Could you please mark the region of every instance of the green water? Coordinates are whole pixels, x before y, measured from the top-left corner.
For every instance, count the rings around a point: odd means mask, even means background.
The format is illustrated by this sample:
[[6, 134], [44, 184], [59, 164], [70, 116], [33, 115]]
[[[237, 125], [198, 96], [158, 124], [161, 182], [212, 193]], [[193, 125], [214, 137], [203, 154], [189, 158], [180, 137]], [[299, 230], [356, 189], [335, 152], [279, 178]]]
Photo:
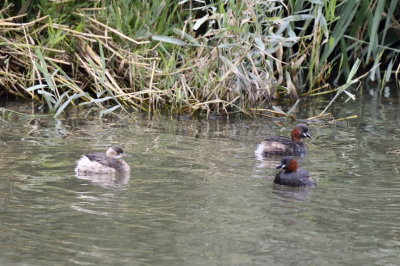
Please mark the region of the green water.
[[[309, 155], [301, 162], [301, 168], [311, 171], [319, 187], [294, 189], [275, 185], [272, 183], [280, 157], [259, 161], [254, 155], [255, 146], [262, 138], [278, 134], [288, 135], [296, 121], [285, 123], [281, 120], [232, 118], [208, 120], [134, 114], [138, 121], [109, 119], [100, 121], [97, 117], [82, 118], [84, 113], [74, 114], [69, 119], [62, 117], [58, 120], [46, 118], [3, 117], [0, 122], [0, 265], [400, 265], [400, 177], [399, 173], [400, 135], [399, 103], [395, 88], [383, 93], [381, 97], [377, 91], [365, 89], [363, 97], [346, 103], [341, 100], [328, 110], [337, 118], [359, 115], [347, 125], [335, 125], [315, 120], [308, 124], [313, 138], [305, 140]], [[132, 169], [130, 175], [111, 177], [97, 176], [82, 178], [75, 177], [74, 168], [81, 155], [89, 152], [104, 151], [113, 143], [119, 143], [131, 157], [126, 159]], [[317, 101], [305, 101], [296, 113], [297, 117], [305, 118], [318, 114], [330, 100], [326, 99]], [[28, 113], [33, 113], [32, 104], [4, 103], [0, 106]]]

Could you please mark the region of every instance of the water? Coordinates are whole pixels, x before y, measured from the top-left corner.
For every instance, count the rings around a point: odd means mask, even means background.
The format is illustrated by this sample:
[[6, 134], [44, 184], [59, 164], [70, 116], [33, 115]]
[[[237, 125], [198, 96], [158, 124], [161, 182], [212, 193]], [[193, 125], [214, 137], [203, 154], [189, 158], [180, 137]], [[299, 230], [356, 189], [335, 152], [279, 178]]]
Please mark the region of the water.
[[[94, 116], [84, 120], [81, 113], [69, 119], [31, 119], [14, 116], [0, 120], [0, 265], [400, 265], [400, 193], [399, 164], [400, 145], [399, 103], [395, 89], [384, 91], [381, 98], [378, 91], [365, 89], [363, 99], [345, 103], [341, 99], [328, 110], [337, 118], [359, 115], [358, 119], [351, 119], [348, 126], [342, 123], [334, 125], [318, 120], [308, 123], [313, 139], [307, 139], [308, 157], [302, 161], [301, 168], [309, 170], [317, 181], [318, 188], [290, 188], [273, 185], [273, 180], [280, 157], [259, 162], [253, 154], [257, 144], [263, 137], [279, 134], [287, 135], [296, 123], [264, 119], [216, 119], [206, 120], [159, 116], [138, 115], [136, 122], [112, 119], [100, 121]], [[77, 178], [74, 172], [75, 163], [83, 153], [104, 150], [112, 143], [120, 143], [131, 157], [126, 160], [132, 167], [130, 175], [109, 177], [99, 176]], [[330, 100], [304, 102], [296, 116], [306, 118], [318, 114]], [[6, 107], [28, 113], [32, 113], [32, 105], [8, 103]]]

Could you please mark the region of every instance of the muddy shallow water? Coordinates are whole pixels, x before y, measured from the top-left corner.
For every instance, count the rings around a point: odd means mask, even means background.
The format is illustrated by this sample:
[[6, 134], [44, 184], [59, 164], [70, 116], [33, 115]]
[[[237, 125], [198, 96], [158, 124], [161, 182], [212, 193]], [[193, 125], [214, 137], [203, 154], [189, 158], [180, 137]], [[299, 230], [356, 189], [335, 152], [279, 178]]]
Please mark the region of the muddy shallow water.
[[[359, 115], [357, 119], [335, 125], [320, 121], [307, 122], [313, 139], [305, 140], [309, 155], [301, 160], [301, 167], [311, 172], [318, 184], [318, 188], [290, 188], [274, 185], [272, 181], [277, 170], [271, 168], [279, 164], [280, 157], [258, 160], [254, 155], [256, 144], [264, 137], [279, 134], [287, 135], [297, 122], [263, 118], [257, 120], [240, 117], [207, 120], [196, 118], [140, 115], [134, 114], [138, 121], [90, 118], [84, 119], [82, 114], [77, 114], [68, 119], [13, 117], [3, 116], [0, 120], [0, 265], [291, 265], [400, 265], [400, 177], [399, 172], [400, 138], [399, 101], [394, 88], [379, 95], [379, 91], [365, 89], [363, 97], [357, 97], [356, 102], [340, 100], [328, 110], [337, 118]], [[83, 153], [106, 150], [113, 143], [119, 143], [131, 157], [126, 159], [132, 169], [130, 175], [108, 176], [75, 176], [74, 169], [77, 161]], [[312, 117], [322, 111], [330, 99], [305, 101], [295, 115], [300, 118]], [[2, 102], [0, 106], [28, 113], [32, 112], [32, 104]]]

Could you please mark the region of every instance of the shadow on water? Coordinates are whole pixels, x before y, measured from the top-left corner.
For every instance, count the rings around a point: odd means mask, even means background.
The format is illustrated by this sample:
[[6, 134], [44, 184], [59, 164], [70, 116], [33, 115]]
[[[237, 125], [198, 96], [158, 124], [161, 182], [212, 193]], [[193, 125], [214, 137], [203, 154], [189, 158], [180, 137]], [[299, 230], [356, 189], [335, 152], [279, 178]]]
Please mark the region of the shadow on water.
[[[290, 188], [272, 184], [281, 157], [256, 158], [254, 153], [257, 143], [266, 137], [274, 135], [289, 135], [296, 122], [261, 118], [256, 120], [238, 116], [228, 119], [219, 117], [209, 120], [194, 118], [139, 114], [136, 121], [109, 116], [101, 121], [94, 115], [83, 119], [82, 113], [72, 111], [70, 119], [32, 118], [16, 116], [0, 118], [0, 197], [0, 264], [21, 265], [219, 265], [397, 265], [399, 260], [400, 236], [400, 184], [398, 163], [400, 147], [399, 102], [394, 90], [383, 90], [381, 98], [377, 89], [364, 88], [364, 95], [355, 102], [345, 102], [346, 97], [329, 108], [335, 118], [359, 115], [348, 124], [331, 124], [318, 120], [308, 122], [313, 139], [305, 141], [309, 156], [298, 158], [301, 168], [310, 171], [318, 183], [318, 188]], [[112, 144], [120, 144], [131, 157], [125, 159], [132, 169], [129, 175], [99, 175], [75, 176], [74, 169], [81, 154], [106, 150]], [[304, 101], [295, 116], [304, 118], [318, 115], [331, 99]], [[33, 105], [13, 103], [0, 103], [8, 108], [31, 114]]]

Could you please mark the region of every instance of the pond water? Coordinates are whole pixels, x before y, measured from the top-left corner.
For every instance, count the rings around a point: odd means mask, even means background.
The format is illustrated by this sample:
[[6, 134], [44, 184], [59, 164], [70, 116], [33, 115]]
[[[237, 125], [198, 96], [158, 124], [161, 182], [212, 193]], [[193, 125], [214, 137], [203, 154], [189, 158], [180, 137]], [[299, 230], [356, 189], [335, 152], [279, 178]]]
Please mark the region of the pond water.
[[[97, 116], [83, 118], [84, 112], [73, 114], [71, 118], [32, 118], [17, 116], [3, 116], [0, 121], [0, 265], [400, 265], [400, 259], [400, 136], [399, 101], [395, 87], [384, 89], [381, 95], [378, 89], [364, 88], [362, 98], [358, 91], [356, 102], [340, 99], [328, 110], [337, 118], [359, 115], [357, 119], [350, 119], [348, 123], [329, 124], [326, 119], [307, 122], [313, 139], [305, 139], [309, 155], [301, 161], [301, 168], [308, 170], [317, 181], [318, 188], [290, 188], [272, 184], [280, 157], [259, 160], [253, 155], [257, 144], [264, 137], [280, 134], [287, 136], [297, 122], [266, 118], [252, 119], [241, 117], [203, 119], [140, 114], [134, 114], [137, 120], [118, 120], [112, 117], [100, 121]], [[77, 160], [85, 153], [105, 150], [113, 143], [119, 143], [130, 156], [126, 160], [132, 169], [130, 175], [77, 177], [74, 172]], [[300, 119], [318, 115], [331, 100], [327, 98], [303, 102], [294, 115]], [[2, 102], [0, 106], [32, 114], [32, 104]]]

